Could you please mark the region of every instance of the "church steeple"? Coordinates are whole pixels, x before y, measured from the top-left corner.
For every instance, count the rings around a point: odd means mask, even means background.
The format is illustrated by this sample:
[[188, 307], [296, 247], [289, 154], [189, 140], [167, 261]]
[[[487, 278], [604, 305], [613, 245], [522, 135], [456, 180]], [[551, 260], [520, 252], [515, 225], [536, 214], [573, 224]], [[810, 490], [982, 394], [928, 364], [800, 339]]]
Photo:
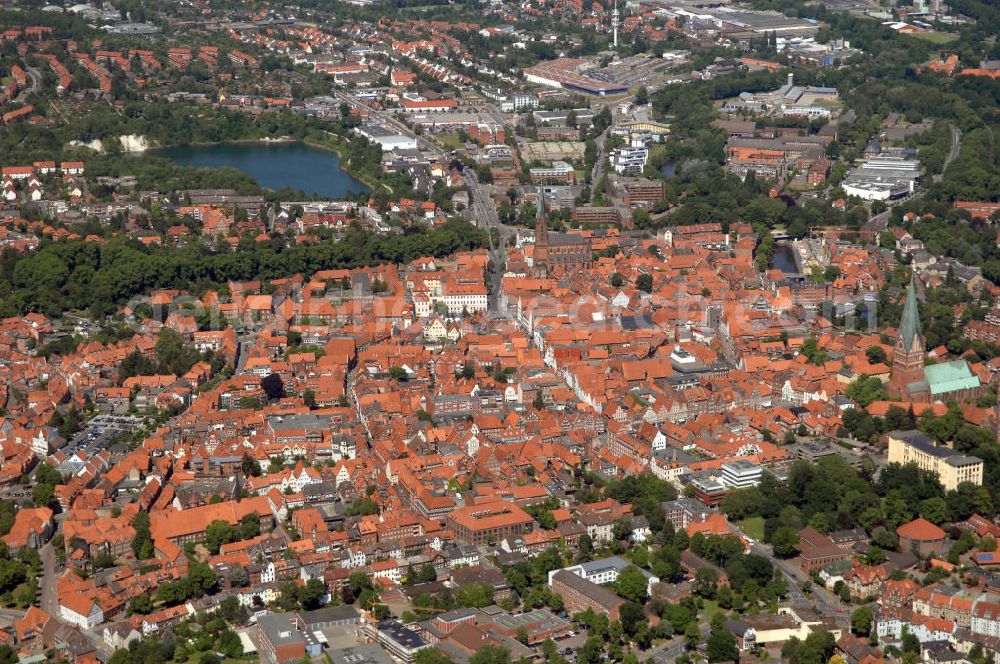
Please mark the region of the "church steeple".
[[917, 302], [916, 294], [915, 279], [912, 272], [908, 286], [907, 294], [900, 322], [899, 331], [900, 338], [903, 344], [906, 349], [912, 349], [914, 345], [914, 339], [918, 339], [922, 350], [924, 344]]
[[915, 279], [912, 273], [904, 305], [892, 354], [893, 362], [888, 390], [892, 397], [905, 400], [912, 400], [920, 391], [926, 391], [926, 383], [924, 383], [924, 361], [926, 352], [925, 341], [922, 332], [917, 301]]
[[545, 202], [544, 190], [541, 186], [537, 188], [536, 205], [535, 234], [534, 259], [534, 266], [539, 275], [544, 275], [547, 267], [549, 254], [547, 216]]

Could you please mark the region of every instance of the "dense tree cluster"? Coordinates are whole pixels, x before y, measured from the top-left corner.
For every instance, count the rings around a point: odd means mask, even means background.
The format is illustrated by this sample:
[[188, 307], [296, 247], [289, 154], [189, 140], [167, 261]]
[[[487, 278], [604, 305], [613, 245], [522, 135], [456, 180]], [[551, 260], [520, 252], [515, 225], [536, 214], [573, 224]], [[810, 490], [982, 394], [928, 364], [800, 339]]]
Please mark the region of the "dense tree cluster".
[[192, 599], [197, 599], [213, 592], [217, 589], [218, 580], [215, 572], [209, 565], [193, 559], [189, 564], [188, 575], [175, 582], [165, 582], [158, 587], [155, 597], [155, 601], [165, 607], [174, 606]]
[[525, 507], [525, 511], [537, 522], [542, 529], [547, 530], [553, 530], [558, 526], [552, 511], [559, 507], [559, 500], [553, 496], [551, 496], [544, 501], [532, 504]]
[[224, 357], [214, 353], [199, 353], [193, 345], [186, 343], [182, 335], [172, 329], [164, 327], [160, 331], [152, 356], [136, 350], [126, 355], [118, 368], [118, 377], [123, 383], [128, 377], [152, 375], [184, 375], [199, 361], [203, 360], [213, 363], [215, 371], [221, 368]]
[[544, 601], [550, 599], [541, 589], [547, 585], [549, 572], [564, 567], [565, 561], [557, 548], [550, 548], [529, 560], [525, 560], [503, 568], [506, 579], [519, 598], [526, 603], [534, 603], [536, 596]]
[[[37, 466], [34, 476], [35, 483], [32, 492], [32, 500], [36, 506], [42, 506], [58, 510], [59, 504], [54, 489], [57, 485], [63, 484], [63, 479], [57, 470], [47, 462], [42, 462]], [[76, 411], [71, 411], [77, 426], [79, 422], [76, 415]], [[60, 422], [60, 427], [66, 427], [65, 422]]]
[[328, 592], [327, 588], [322, 579], [313, 578], [300, 585], [293, 581], [289, 581], [283, 584], [278, 602], [279, 608], [283, 611], [314, 610], [324, 605]]
[[6, 543], [0, 542], [0, 606], [22, 609], [34, 603], [39, 587], [39, 580], [42, 569], [41, 559], [37, 551], [26, 547], [19, 550], [16, 555], [12, 555]]
[[57, 410], [52, 414], [48, 424], [58, 430], [60, 436], [67, 440], [71, 439], [73, 435], [81, 428], [84, 418], [75, 407], [72, 407], [64, 413]]
[[[796, 553], [799, 529], [808, 525], [823, 533], [839, 529], [862, 528], [869, 534], [872, 547], [868, 556], [874, 561], [884, 557], [881, 550], [898, 548], [897, 527], [919, 516], [938, 524], [963, 520], [975, 513], [991, 516], [995, 511], [993, 494], [1000, 479], [990, 465], [1000, 463], [1000, 452], [991, 435], [989, 440], [969, 427], [956, 448], [989, 457], [984, 487], [962, 482], [955, 490], [945, 492], [935, 474], [912, 465], [888, 464], [879, 474], [877, 481], [872, 481], [873, 464], [866, 464], [858, 473], [838, 456], [827, 457], [814, 465], [798, 460], [791, 465], [787, 484], [779, 485], [766, 473], [759, 487], [732, 492], [720, 507], [733, 520], [757, 516], [764, 518], [764, 539], [772, 544], [776, 556], [790, 556]], [[970, 534], [965, 542], [958, 542], [947, 557], [957, 562], [959, 556], [977, 544]], [[724, 543], [716, 543], [715, 549], [707, 549], [693, 537], [690, 546], [703, 548], [707, 557], [718, 557], [725, 550]], [[726, 568], [734, 589], [738, 587], [739, 572]], [[748, 562], [753, 555], [739, 559]]]
[[822, 631], [817, 631], [812, 633], [804, 640], [793, 637], [782, 646], [781, 655], [782, 661], [794, 664], [824, 664], [829, 662], [835, 650], [836, 644], [834, 637], [830, 632]]
[[347, 604], [357, 604], [364, 609], [369, 609], [376, 604], [379, 598], [379, 592], [374, 582], [367, 574], [362, 571], [354, 571], [349, 577], [349, 584], [343, 589], [342, 600]]
[[677, 499], [677, 491], [670, 482], [658, 478], [649, 472], [630, 476], [610, 482], [604, 489], [604, 494], [622, 503], [631, 504], [633, 508], [633, 514], [645, 516], [651, 529], [658, 532], [664, 527], [664, 521], [661, 503], [667, 501]]
[[2, 500], [0, 503], [0, 537], [9, 533], [14, 523], [18, 509], [18, 505], [16, 501], [10, 500]]
[[709, 662], [731, 662], [738, 663], [740, 658], [739, 648], [736, 639], [730, 632], [724, 629], [713, 629], [707, 641], [707, 648], [706, 652]]
[[218, 553], [221, 545], [241, 540], [252, 539], [260, 534], [260, 516], [254, 513], [243, 517], [238, 525], [233, 525], [223, 520], [217, 520], [210, 523], [205, 532], [205, 546], [213, 555]]
[[703, 535], [697, 532], [690, 540], [690, 548], [693, 553], [724, 569], [729, 583], [718, 588], [718, 574], [714, 569], [706, 567], [697, 571], [694, 584], [695, 591], [702, 597], [718, 600], [720, 607], [740, 611], [748, 607], [756, 607], [758, 602], [773, 603], [787, 594], [787, 584], [782, 574], [763, 556], [745, 553], [742, 540], [735, 536]]
[[135, 242], [114, 239], [104, 245], [79, 241], [51, 242], [22, 259], [6, 250], [0, 262], [0, 290], [7, 294], [0, 303], [0, 312], [8, 316], [36, 310], [54, 316], [68, 310], [88, 309], [95, 315], [110, 314], [132, 297], [161, 288], [191, 289], [233, 281], [256, 279], [274, 279], [297, 273], [307, 274], [323, 269], [359, 267], [387, 262], [404, 263], [421, 256], [442, 256], [483, 246], [485, 241], [482, 231], [459, 219], [432, 231], [417, 230], [402, 236], [382, 237], [357, 228], [349, 230], [343, 240], [308, 246], [248, 242], [236, 252], [217, 253], [197, 240], [183, 247], [144, 247]]
[[888, 399], [888, 394], [885, 385], [882, 380], [875, 376], [862, 376], [853, 381], [845, 390], [845, 395], [855, 401], [860, 407], [865, 408], [873, 402]]
[[173, 637], [165, 639], [153, 637], [135, 641], [126, 649], [117, 650], [109, 660], [109, 664], [163, 664], [173, 661], [175, 650], [175, 643]]
[[132, 550], [137, 559], [142, 560], [151, 558], [155, 553], [150, 530], [150, 522], [149, 515], [143, 511], [139, 511], [134, 517], [131, 525], [135, 531], [135, 536], [132, 542]]
[[126, 648], [115, 651], [108, 660], [109, 664], [165, 664], [169, 662], [197, 662], [201, 664], [220, 664], [224, 660], [239, 658], [243, 655], [243, 647], [239, 635], [230, 627], [246, 621], [246, 612], [235, 597], [229, 597], [221, 603], [218, 612], [197, 614], [190, 620], [175, 625], [170, 629], [133, 642]]

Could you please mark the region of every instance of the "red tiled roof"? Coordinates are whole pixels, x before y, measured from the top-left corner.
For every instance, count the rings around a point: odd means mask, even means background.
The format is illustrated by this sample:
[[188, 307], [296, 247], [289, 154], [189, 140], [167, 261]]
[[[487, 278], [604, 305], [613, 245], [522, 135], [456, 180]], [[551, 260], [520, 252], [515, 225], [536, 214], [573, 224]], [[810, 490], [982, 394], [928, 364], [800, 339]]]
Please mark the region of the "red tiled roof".
[[897, 534], [901, 537], [917, 541], [935, 541], [944, 539], [946, 535], [943, 530], [929, 521], [923, 518], [917, 518], [910, 522], [902, 525], [897, 528]]

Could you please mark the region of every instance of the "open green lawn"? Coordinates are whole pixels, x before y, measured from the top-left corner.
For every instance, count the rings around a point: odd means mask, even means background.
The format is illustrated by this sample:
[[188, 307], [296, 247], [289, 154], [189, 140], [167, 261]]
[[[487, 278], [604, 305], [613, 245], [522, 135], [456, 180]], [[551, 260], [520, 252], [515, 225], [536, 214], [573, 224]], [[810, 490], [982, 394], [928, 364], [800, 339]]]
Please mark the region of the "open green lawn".
[[924, 32], [922, 33], [913, 33], [911, 36], [936, 44], [946, 44], [958, 39], [959, 35], [953, 33], [933, 32]]
[[464, 145], [457, 134], [442, 134], [434, 137], [436, 141], [441, 144], [446, 148], [453, 149], [459, 149], [464, 147]]
[[746, 519], [740, 522], [739, 525], [740, 529], [747, 535], [755, 540], [759, 541], [763, 540], [764, 534], [764, 518], [758, 516]]
[[808, 191], [814, 189], [815, 187], [805, 182], [800, 182], [792, 181], [787, 184], [786, 188], [790, 190], [799, 192]]
[[706, 624], [716, 612], [726, 613], [726, 611], [721, 609], [715, 601], [705, 599], [707, 600], [703, 600], [703, 607], [700, 616]]

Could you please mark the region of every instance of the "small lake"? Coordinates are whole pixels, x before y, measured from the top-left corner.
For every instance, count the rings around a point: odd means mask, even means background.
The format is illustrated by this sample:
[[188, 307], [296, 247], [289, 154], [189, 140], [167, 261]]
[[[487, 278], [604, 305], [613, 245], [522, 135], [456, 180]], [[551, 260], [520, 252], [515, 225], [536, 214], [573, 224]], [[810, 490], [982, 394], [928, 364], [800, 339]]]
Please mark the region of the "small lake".
[[298, 142], [278, 143], [231, 143], [179, 146], [154, 150], [151, 154], [163, 157], [182, 165], [215, 168], [229, 167], [243, 171], [255, 179], [261, 186], [275, 190], [287, 187], [313, 195], [340, 198], [349, 192], [370, 192], [369, 187], [341, 169], [339, 154], [317, 148]]

